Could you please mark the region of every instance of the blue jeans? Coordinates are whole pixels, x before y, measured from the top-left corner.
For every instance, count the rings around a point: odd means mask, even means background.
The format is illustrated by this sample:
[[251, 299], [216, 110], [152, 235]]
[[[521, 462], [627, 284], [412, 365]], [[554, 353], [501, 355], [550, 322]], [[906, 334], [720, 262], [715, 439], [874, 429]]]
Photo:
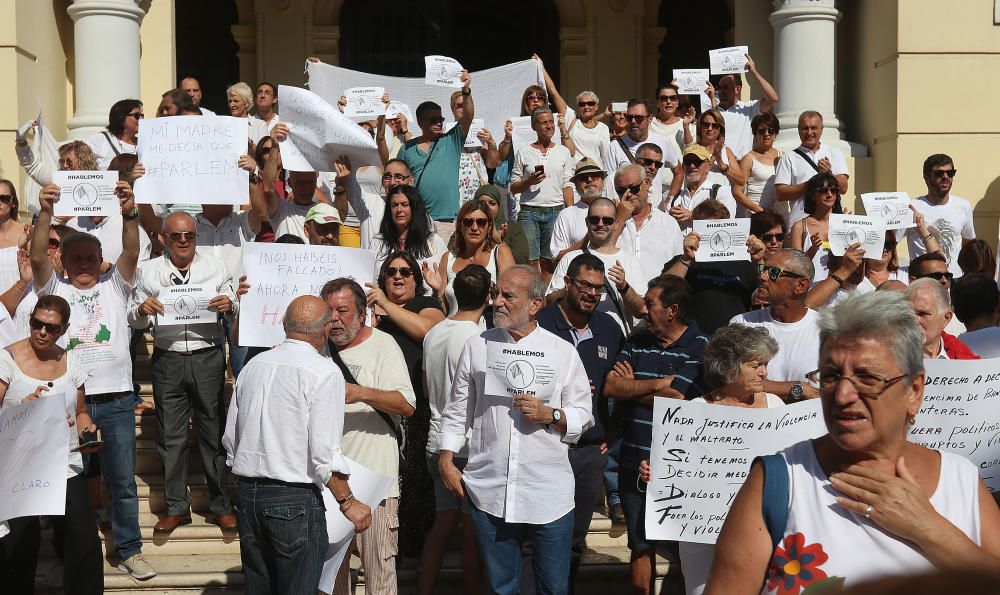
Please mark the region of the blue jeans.
[[248, 595], [277, 594], [293, 594], [313, 595], [317, 593], [328, 541], [324, 504], [318, 487], [264, 480], [237, 478], [236, 495], [236, 508], [242, 565], [245, 579], [245, 590]]
[[619, 463], [618, 461], [621, 443], [621, 438], [620, 436], [609, 443], [604, 474], [604, 481], [606, 496], [606, 502], [608, 507], [621, 502], [618, 483]]
[[226, 333], [229, 351], [229, 363], [234, 379], [238, 378], [240, 372], [246, 363], [248, 351], [248, 347], [238, 345], [232, 340], [234, 327], [232, 322], [228, 319], [224, 317], [223, 322], [224, 329]]
[[517, 220], [521, 225], [528, 242], [528, 256], [531, 262], [543, 258], [551, 260], [553, 256], [550, 249], [551, 238], [555, 222], [562, 207], [548, 208], [535, 208], [528, 206], [522, 206]]
[[102, 429], [104, 444], [97, 454], [100, 459], [102, 476], [110, 492], [110, 517], [115, 544], [122, 559], [126, 559], [141, 552], [142, 544], [138, 518], [138, 499], [135, 478], [136, 458], [135, 407], [142, 401], [134, 392], [105, 403], [87, 405], [88, 412], [96, 425]]
[[511, 523], [483, 512], [470, 502], [469, 507], [480, 545], [485, 573], [491, 593], [498, 595], [517, 595], [520, 591], [522, 544], [527, 538], [531, 542], [536, 593], [540, 595], [565, 595], [568, 591], [572, 539], [574, 522], [573, 510], [554, 521], [541, 525], [518, 523]]

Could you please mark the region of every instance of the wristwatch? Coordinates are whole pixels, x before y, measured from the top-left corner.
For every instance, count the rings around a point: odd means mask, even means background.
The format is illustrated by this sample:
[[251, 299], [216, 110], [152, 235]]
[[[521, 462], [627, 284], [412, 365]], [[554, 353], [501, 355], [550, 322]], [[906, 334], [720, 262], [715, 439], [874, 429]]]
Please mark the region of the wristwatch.
[[560, 422], [562, 419], [562, 413], [560, 409], [553, 409], [552, 418], [552, 424], [556, 424]]
[[464, 86], [462, 89], [462, 94], [463, 96], [467, 96], [471, 94], [471, 89], [470, 87]]
[[802, 400], [804, 394], [804, 390], [802, 384], [796, 381], [789, 390], [789, 396], [792, 400], [797, 401]]

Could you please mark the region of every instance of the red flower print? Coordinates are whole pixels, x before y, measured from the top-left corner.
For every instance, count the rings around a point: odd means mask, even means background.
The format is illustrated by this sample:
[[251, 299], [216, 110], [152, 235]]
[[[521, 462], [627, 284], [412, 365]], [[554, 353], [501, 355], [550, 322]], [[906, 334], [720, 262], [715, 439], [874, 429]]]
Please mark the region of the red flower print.
[[827, 578], [827, 574], [819, 567], [827, 561], [828, 557], [819, 543], [806, 546], [804, 534], [796, 533], [785, 537], [782, 544], [776, 547], [768, 571], [767, 585], [769, 590], [774, 590], [779, 595], [799, 595], [802, 589]]

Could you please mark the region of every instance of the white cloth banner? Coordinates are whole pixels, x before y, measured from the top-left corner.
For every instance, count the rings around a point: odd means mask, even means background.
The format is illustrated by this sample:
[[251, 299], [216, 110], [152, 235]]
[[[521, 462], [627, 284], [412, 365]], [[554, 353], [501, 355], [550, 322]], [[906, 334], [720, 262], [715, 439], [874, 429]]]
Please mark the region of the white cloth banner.
[[[325, 508], [329, 546], [327, 551], [318, 589], [325, 593], [332, 593], [338, 571], [355, 535], [355, 527], [341, 512], [335, 499], [327, 488], [322, 489]], [[374, 510], [387, 495], [393, 480], [369, 469], [347, 457], [350, 470], [349, 484], [354, 497]]]
[[0, 413], [0, 521], [26, 516], [47, 515], [61, 516], [65, 514], [67, 468], [69, 457], [69, 438], [65, 395], [60, 393], [51, 396], [5, 406]]
[[905, 229], [915, 227], [914, 214], [913, 210], [909, 208], [910, 198], [907, 192], [898, 192], [876, 193], [862, 193], [861, 196], [866, 214], [871, 217], [882, 219], [887, 230]]
[[308, 90], [281, 85], [278, 90], [279, 102], [281, 106], [281, 122], [288, 126], [290, 136], [280, 144], [280, 148], [283, 166], [290, 171], [331, 171], [334, 160], [340, 156], [347, 156], [355, 169], [365, 166], [381, 166], [374, 138], [356, 123], [342, 113], [335, 106], [340, 95], [339, 90], [332, 103]]
[[53, 182], [60, 186], [60, 196], [53, 206], [53, 215], [58, 217], [63, 216], [73, 217], [82, 216], [113, 216], [121, 213], [119, 201], [115, 193], [115, 187], [119, 177], [117, 171], [63, 171], [53, 171]]
[[784, 407], [760, 409], [726, 406], [659, 398], [654, 401], [653, 428], [650, 459], [651, 479], [646, 492], [645, 530], [648, 540], [672, 540], [711, 544], [715, 543], [735, 496], [747, 477], [754, 458], [775, 453], [798, 442], [827, 434], [819, 398]]
[[722, 220], [696, 220], [692, 222], [694, 232], [700, 235], [699, 247], [696, 253], [695, 260], [699, 262], [732, 261], [747, 261], [751, 259], [746, 245], [749, 237], [751, 220], [746, 218]]
[[[323, 63], [306, 62], [306, 67], [309, 77], [309, 88], [328, 102], [335, 104], [346, 88], [380, 86], [387, 90], [392, 101], [398, 101], [415, 109], [424, 101], [433, 101], [442, 107], [442, 116], [449, 121], [454, 120], [450, 110], [450, 98], [455, 89], [425, 85], [424, 77], [414, 78], [387, 76], [351, 70]], [[544, 89], [544, 81], [537, 63], [533, 60], [527, 60], [471, 73], [471, 88], [473, 93], [475, 117], [484, 119], [486, 127], [497, 141], [504, 138], [504, 126], [507, 119], [520, 114], [521, 108], [520, 102], [523, 90], [530, 85], [541, 85]], [[420, 132], [417, 122], [407, 115], [411, 123], [411, 131], [417, 136]], [[282, 119], [284, 122], [286, 106], [282, 105]]]
[[241, 298], [239, 322], [239, 338], [242, 346], [272, 347], [284, 341], [282, 321], [286, 306], [296, 297], [303, 295], [318, 295], [326, 282], [339, 277], [351, 277], [363, 287], [366, 282], [373, 282], [375, 252], [356, 248], [255, 242], [243, 245], [244, 271], [251, 289]]
[[139, 161], [145, 165], [146, 173], [135, 183], [136, 202], [142, 204], [231, 204], [237, 206], [249, 204], [249, 172], [239, 168], [239, 159], [248, 149], [249, 119], [226, 116], [174, 116], [140, 120], [137, 150]]
[[848, 247], [857, 243], [861, 244], [860, 248], [865, 252], [866, 257], [880, 259], [886, 232], [882, 219], [866, 216], [830, 214], [829, 222], [828, 235], [831, 253], [836, 256], [844, 255]]

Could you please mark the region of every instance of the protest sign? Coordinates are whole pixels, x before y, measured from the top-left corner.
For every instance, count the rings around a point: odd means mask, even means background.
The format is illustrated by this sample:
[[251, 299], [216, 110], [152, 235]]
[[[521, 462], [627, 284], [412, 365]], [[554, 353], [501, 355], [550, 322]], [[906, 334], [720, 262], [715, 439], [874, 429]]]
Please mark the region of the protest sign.
[[76, 171], [60, 170], [52, 172], [53, 182], [60, 187], [59, 199], [53, 204], [53, 215], [58, 217], [63, 216], [71, 217], [82, 216], [112, 216], [121, 213], [119, 200], [114, 190], [119, 177], [117, 171]]
[[[466, 136], [464, 147], [469, 148], [478, 148], [483, 146], [477, 135], [484, 128], [484, 120], [475, 117], [471, 122], [469, 130]], [[450, 122], [443, 125], [443, 132], [445, 133], [449, 132], [458, 122]]]
[[611, 105], [611, 111], [614, 113], [625, 113], [627, 110], [628, 102], [613, 102]]
[[464, 84], [461, 80], [461, 76], [463, 68], [459, 62], [455, 59], [443, 56], [434, 55], [432, 56], [425, 56], [425, 77], [424, 81], [427, 85], [448, 87], [453, 88], [462, 88]]
[[136, 202], [142, 204], [231, 204], [237, 206], [249, 204], [249, 172], [238, 167], [239, 158], [246, 153], [249, 133], [249, 119], [226, 116], [174, 116], [139, 120], [137, 149], [139, 161], [145, 165], [146, 173], [135, 181]]
[[413, 122], [414, 120], [410, 107], [407, 104], [397, 101], [392, 100], [386, 108], [386, 119], [392, 119], [399, 118], [401, 114], [406, 117], [408, 122]]
[[699, 95], [703, 93], [706, 89], [710, 74], [709, 69], [673, 69], [673, 77], [677, 84], [679, 94]]
[[699, 262], [734, 261], [738, 260], [749, 261], [750, 257], [747, 247], [747, 243], [750, 231], [750, 218], [741, 218], [739, 219], [713, 220], [696, 220], [692, 222], [694, 232], [700, 234], [700, 240], [695, 259]]
[[69, 441], [66, 400], [63, 394], [54, 395], [16, 404], [5, 405], [0, 413], [0, 521], [26, 516], [47, 515], [61, 516], [65, 514], [67, 468], [69, 457]]
[[880, 258], [882, 251], [886, 231], [881, 219], [866, 216], [830, 214], [828, 234], [831, 253], [836, 256], [842, 256], [850, 245], [861, 243], [860, 247], [868, 258]]
[[218, 319], [218, 312], [208, 310], [208, 302], [218, 294], [215, 287], [205, 284], [190, 284], [165, 287], [160, 293], [158, 297], [164, 308], [164, 314], [156, 316], [158, 325], [175, 325], [205, 323], [216, 323]]
[[343, 247], [266, 243], [244, 243], [243, 252], [244, 271], [251, 289], [240, 300], [239, 335], [241, 345], [269, 347], [281, 343], [284, 338], [282, 320], [287, 305], [296, 297], [303, 295], [318, 295], [326, 282], [339, 277], [351, 277], [363, 287], [366, 282], [373, 282], [373, 275], [375, 255], [373, 251]]
[[905, 192], [899, 192], [879, 193], [862, 193], [861, 196], [866, 214], [871, 217], [883, 220], [885, 230], [907, 229], [915, 226], [914, 213], [910, 206], [910, 196]]
[[280, 85], [278, 90], [279, 102], [281, 106], [281, 121], [289, 127], [289, 137], [279, 144], [283, 166], [290, 171], [331, 171], [333, 162], [340, 156], [347, 156], [355, 169], [364, 166], [381, 166], [374, 138], [335, 107], [311, 91]]
[[[326, 518], [329, 546], [327, 551], [318, 589], [325, 593], [332, 593], [338, 571], [355, 534], [355, 527], [340, 511], [339, 506], [328, 488], [323, 487], [322, 491], [326, 512]], [[369, 469], [347, 457], [350, 472], [349, 483], [354, 498], [367, 505], [373, 510], [378, 506], [388, 493], [393, 480]]]
[[721, 74], [727, 74], [742, 73], [746, 71], [746, 56], [748, 53], [748, 46], [736, 46], [734, 47], [722, 48], [709, 51], [710, 70], [712, 75]]
[[715, 543], [732, 502], [747, 477], [754, 457], [773, 454], [798, 442], [827, 434], [819, 398], [783, 407], [762, 409], [725, 406], [655, 397], [650, 461], [651, 477], [646, 492], [645, 530], [648, 540], [674, 540], [699, 543]]
[[385, 111], [385, 107], [382, 101], [382, 97], [385, 92], [383, 87], [354, 87], [356, 88], [347, 89], [344, 93], [347, 103], [343, 112], [345, 116], [350, 117], [373, 118], [383, 114]]
[[522, 348], [517, 345], [490, 341], [487, 345], [487, 364], [485, 390], [486, 394], [500, 396], [530, 395], [545, 401], [553, 394], [557, 379], [556, 372], [545, 352]]
[[910, 441], [928, 448], [950, 452], [964, 456], [974, 463], [988, 489], [993, 492], [1000, 491], [1000, 359], [972, 360], [950, 360], [924, 359], [926, 377], [923, 402], [908, 436]]

